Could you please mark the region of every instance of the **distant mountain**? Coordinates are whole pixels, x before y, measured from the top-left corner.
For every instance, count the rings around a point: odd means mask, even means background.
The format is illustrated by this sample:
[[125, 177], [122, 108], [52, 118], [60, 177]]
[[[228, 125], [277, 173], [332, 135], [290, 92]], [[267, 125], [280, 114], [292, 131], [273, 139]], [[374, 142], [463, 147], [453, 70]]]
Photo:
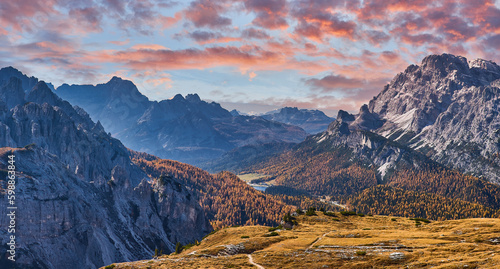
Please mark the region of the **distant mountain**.
[[[5, 191], [7, 187], [6, 179], [8, 166], [7, 155], [14, 154], [17, 178], [15, 203], [18, 209], [16, 220], [18, 231], [16, 235], [16, 268], [96, 268], [117, 261], [126, 261], [151, 257], [156, 247], [166, 252], [173, 251], [177, 242], [187, 243], [197, 241], [212, 228], [197, 200], [192, 198], [192, 193], [175, 179], [163, 182], [151, 179], [137, 166], [133, 164], [127, 149], [118, 140], [111, 137], [105, 132], [100, 122], [94, 123], [82, 109], [73, 107], [55, 95], [45, 83], [33, 78], [22, 80], [17, 77], [18, 73], [14, 72], [14, 76], [3, 81], [0, 89], [0, 202], [6, 206], [8, 197]], [[5, 254], [9, 235], [6, 229], [1, 229], [0, 250]], [[7, 256], [2, 254], [0, 260], [0, 268], [11, 268]], [[0, 227], [8, 227], [8, 218], [1, 217]], [[27, 90], [26, 82], [36, 82], [31, 90]], [[7, 207], [0, 207], [0, 214], [7, 216]]]
[[299, 109], [295, 107], [285, 107], [280, 109], [271, 111], [261, 116], [266, 119], [275, 121], [287, 124], [298, 126], [305, 130], [308, 134], [314, 134], [325, 131], [327, 127], [334, 119], [325, 115], [322, 111], [317, 110]]
[[306, 132], [300, 128], [293, 126], [268, 120], [255, 116], [245, 116], [233, 114], [214, 102], [210, 103], [201, 100], [197, 94], [189, 94], [185, 97], [179, 94], [168, 100], [158, 101], [150, 101], [140, 93], [132, 82], [115, 77], [107, 83], [94, 86], [90, 85], [63, 85], [57, 88], [56, 93], [62, 98], [88, 111], [92, 119], [101, 121], [105, 129], [109, 131], [126, 145], [135, 150], [146, 152], [164, 158], [171, 159], [198, 165], [217, 157], [230, 150], [240, 146], [276, 142], [300, 142], [307, 136]]

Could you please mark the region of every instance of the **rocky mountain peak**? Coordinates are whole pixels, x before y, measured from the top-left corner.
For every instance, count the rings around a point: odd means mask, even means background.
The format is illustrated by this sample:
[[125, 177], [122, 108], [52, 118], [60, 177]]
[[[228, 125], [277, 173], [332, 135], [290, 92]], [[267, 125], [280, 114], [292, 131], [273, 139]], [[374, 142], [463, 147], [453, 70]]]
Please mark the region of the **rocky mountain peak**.
[[350, 123], [355, 120], [355, 116], [343, 110], [339, 110], [336, 120], [329, 124], [328, 128], [327, 129], [328, 134], [332, 135], [333, 134], [346, 135], [350, 135], [349, 124]]
[[454, 70], [465, 73], [468, 73], [469, 67], [468, 63], [466, 58], [461, 56], [455, 56], [451, 54], [442, 54], [440, 55], [430, 55], [426, 57], [422, 61], [421, 66], [424, 71], [429, 71], [434, 72], [438, 71], [441, 75], [445, 76], [446, 75]]
[[181, 95], [183, 94], [177, 94], [172, 98], [169, 100], [180, 102], [178, 101], [183, 101], [185, 100], [183, 96]]
[[189, 94], [184, 98], [189, 102], [194, 103], [198, 103], [202, 101], [200, 97], [199, 98], [198, 94], [194, 93], [195, 94]]
[[498, 66], [495, 62], [482, 59], [479, 58], [469, 62], [469, 66], [472, 70], [472, 68], [476, 68], [485, 70], [490, 71], [496, 73], [500, 73], [500, 66]]
[[8, 84], [12, 77], [19, 79], [22, 83], [22, 88], [25, 92], [29, 92], [32, 88], [38, 81], [38, 79], [34, 77], [29, 77], [25, 75], [20, 71], [18, 69], [14, 68], [11, 66], [3, 68], [0, 69], [0, 86], [2, 86]]
[[54, 106], [58, 104], [57, 103], [61, 101], [59, 97], [55, 95], [52, 91], [46, 84], [44, 81], [39, 81], [28, 94], [26, 100], [29, 101], [42, 104], [47, 103]]
[[368, 105], [365, 104], [361, 106], [360, 111], [353, 123], [351, 125], [353, 128], [365, 130], [371, 130], [376, 129], [382, 126], [384, 122], [378, 115], [369, 111]]
[[343, 110], [339, 110], [338, 113], [337, 117], [337, 121], [346, 122], [354, 121], [355, 120], [355, 116]]

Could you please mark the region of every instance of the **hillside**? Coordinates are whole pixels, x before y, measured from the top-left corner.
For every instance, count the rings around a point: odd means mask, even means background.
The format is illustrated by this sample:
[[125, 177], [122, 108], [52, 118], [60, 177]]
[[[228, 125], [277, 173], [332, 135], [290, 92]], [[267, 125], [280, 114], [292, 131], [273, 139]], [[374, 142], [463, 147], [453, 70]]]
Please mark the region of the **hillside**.
[[115, 269], [146, 268], [298, 268], [464, 268], [495, 268], [500, 266], [500, 239], [498, 233], [500, 229], [500, 220], [483, 218], [446, 221], [432, 221], [385, 216], [344, 216], [338, 213], [328, 216], [316, 210], [314, 217], [302, 215], [295, 218], [298, 223], [292, 230], [277, 229], [272, 237], [269, 227], [261, 226], [233, 227], [220, 230], [208, 236], [198, 244], [184, 250], [179, 254], [164, 255], [156, 259], [127, 263], [115, 264]]
[[151, 155], [144, 153], [131, 152], [133, 157], [133, 162], [151, 177], [158, 181], [177, 181], [184, 187], [188, 188], [193, 194], [200, 205], [204, 210], [206, 217], [215, 229], [236, 225], [276, 225], [279, 221], [284, 213], [295, 209], [293, 206], [289, 206], [272, 196], [256, 190], [229, 172], [221, 172], [217, 174], [212, 174], [193, 166], [170, 160], [161, 159]]

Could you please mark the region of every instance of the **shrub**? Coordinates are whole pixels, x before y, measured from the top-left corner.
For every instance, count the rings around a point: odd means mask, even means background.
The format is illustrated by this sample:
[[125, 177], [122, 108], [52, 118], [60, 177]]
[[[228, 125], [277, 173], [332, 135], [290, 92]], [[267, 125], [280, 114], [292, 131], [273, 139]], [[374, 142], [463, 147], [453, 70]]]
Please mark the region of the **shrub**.
[[183, 245], [183, 250], [186, 250], [194, 246], [199, 245], [195, 243], [190, 243], [188, 244], [184, 246]]
[[353, 211], [341, 211], [340, 213], [344, 216], [358, 215], [357, 214], [357, 213]]
[[357, 213], [358, 216], [362, 217], [366, 216], [362, 213]]
[[315, 213], [316, 209], [313, 207], [309, 208], [306, 212], [306, 215], [309, 216], [317, 215]]
[[179, 242], [177, 242], [175, 249], [175, 253], [178, 254], [180, 254], [182, 252], [183, 248], [182, 244]]
[[397, 221], [397, 219], [395, 218], [391, 218], [391, 221]]
[[213, 230], [213, 231], [203, 237], [202, 240], [213, 234], [214, 234], [218, 231], [217, 230]]
[[280, 225], [276, 227], [272, 227], [267, 230], [270, 232], [271, 232], [275, 231], [279, 229], [283, 229], [282, 225]]
[[423, 218], [410, 218], [410, 220], [416, 220], [414, 221], [419, 222], [429, 223], [431, 222], [427, 219]]
[[250, 238], [249, 236], [244, 235], [240, 237], [243, 239]]
[[359, 250], [357, 252], [356, 250], [356, 254], [359, 256], [363, 256], [366, 255], [366, 251]]
[[328, 212], [324, 212], [324, 215], [328, 216], [332, 216], [333, 217], [337, 215], [333, 212], [329, 211]]
[[33, 150], [31, 149], [37, 145], [34, 143], [30, 143], [32, 144], [25, 145], [24, 148], [29, 150]]
[[116, 267], [116, 265], [112, 264], [110, 265], [108, 265], [103, 268], [105, 269], [112, 269]]
[[280, 234], [274, 231], [268, 234], [265, 234], [264, 237], [268, 237], [277, 236]]
[[287, 212], [283, 218], [283, 221], [288, 222], [293, 222], [291, 221], [295, 218], [291, 216], [290, 212]]

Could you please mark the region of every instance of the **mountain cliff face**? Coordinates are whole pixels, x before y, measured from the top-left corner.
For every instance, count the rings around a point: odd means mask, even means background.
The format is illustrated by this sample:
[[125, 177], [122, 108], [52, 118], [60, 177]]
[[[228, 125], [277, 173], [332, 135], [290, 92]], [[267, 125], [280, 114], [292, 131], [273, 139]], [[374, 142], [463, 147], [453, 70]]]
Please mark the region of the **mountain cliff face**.
[[90, 115], [92, 119], [101, 121], [105, 129], [121, 140], [126, 146], [135, 150], [147, 152], [163, 158], [167, 158], [198, 165], [219, 156], [233, 148], [245, 145], [275, 142], [301, 142], [307, 135], [301, 128], [263, 119], [259, 117], [233, 115], [215, 102], [209, 103], [201, 100], [197, 94], [190, 94], [185, 97], [179, 94], [169, 100], [158, 101], [150, 101], [140, 93], [132, 82], [115, 77], [107, 83], [94, 86], [88, 85], [63, 85], [55, 91], [59, 96], [73, 104], [84, 108]]
[[[406, 145], [426, 154], [433, 159], [445, 165], [476, 175], [480, 175], [493, 182], [500, 183], [500, 118], [499, 114], [500, 96], [500, 67], [493, 62], [480, 59], [469, 62], [463, 57], [445, 54], [427, 56], [419, 66], [411, 65], [404, 72], [399, 74], [384, 88], [382, 92], [371, 100], [367, 110], [359, 114], [356, 120], [369, 125], [364, 128]], [[373, 119], [360, 119], [367, 114], [373, 115]]]
[[299, 109], [295, 107], [285, 107], [278, 110], [270, 111], [261, 116], [266, 119], [284, 123], [287, 124], [298, 126], [305, 130], [308, 134], [314, 134], [325, 131], [327, 127], [334, 119], [325, 115], [322, 111], [316, 110]]
[[[7, 168], [7, 155], [13, 153], [16, 157], [17, 181], [16, 185], [17, 227], [17, 254], [16, 265], [20, 268], [96, 268], [113, 262], [133, 260], [150, 257], [156, 247], [166, 252], [173, 251], [176, 242], [188, 243], [198, 239], [212, 229], [198, 203], [187, 189], [174, 180], [166, 183], [152, 180], [139, 168], [133, 164], [127, 150], [120, 142], [107, 134], [100, 122], [94, 123], [82, 109], [73, 107], [55, 95], [44, 82], [37, 82], [31, 90], [27, 91], [22, 79], [12, 77], [0, 87], [0, 170], [2, 174], [0, 181], [0, 202], [7, 205], [6, 184], [4, 173]], [[0, 251], [6, 252], [7, 231], [2, 229], [0, 233], [2, 242]], [[8, 227], [7, 218], [0, 218], [0, 227]], [[9, 266], [4, 254], [0, 260], [1, 266]], [[6, 207], [1, 207], [0, 214], [7, 215]]]

